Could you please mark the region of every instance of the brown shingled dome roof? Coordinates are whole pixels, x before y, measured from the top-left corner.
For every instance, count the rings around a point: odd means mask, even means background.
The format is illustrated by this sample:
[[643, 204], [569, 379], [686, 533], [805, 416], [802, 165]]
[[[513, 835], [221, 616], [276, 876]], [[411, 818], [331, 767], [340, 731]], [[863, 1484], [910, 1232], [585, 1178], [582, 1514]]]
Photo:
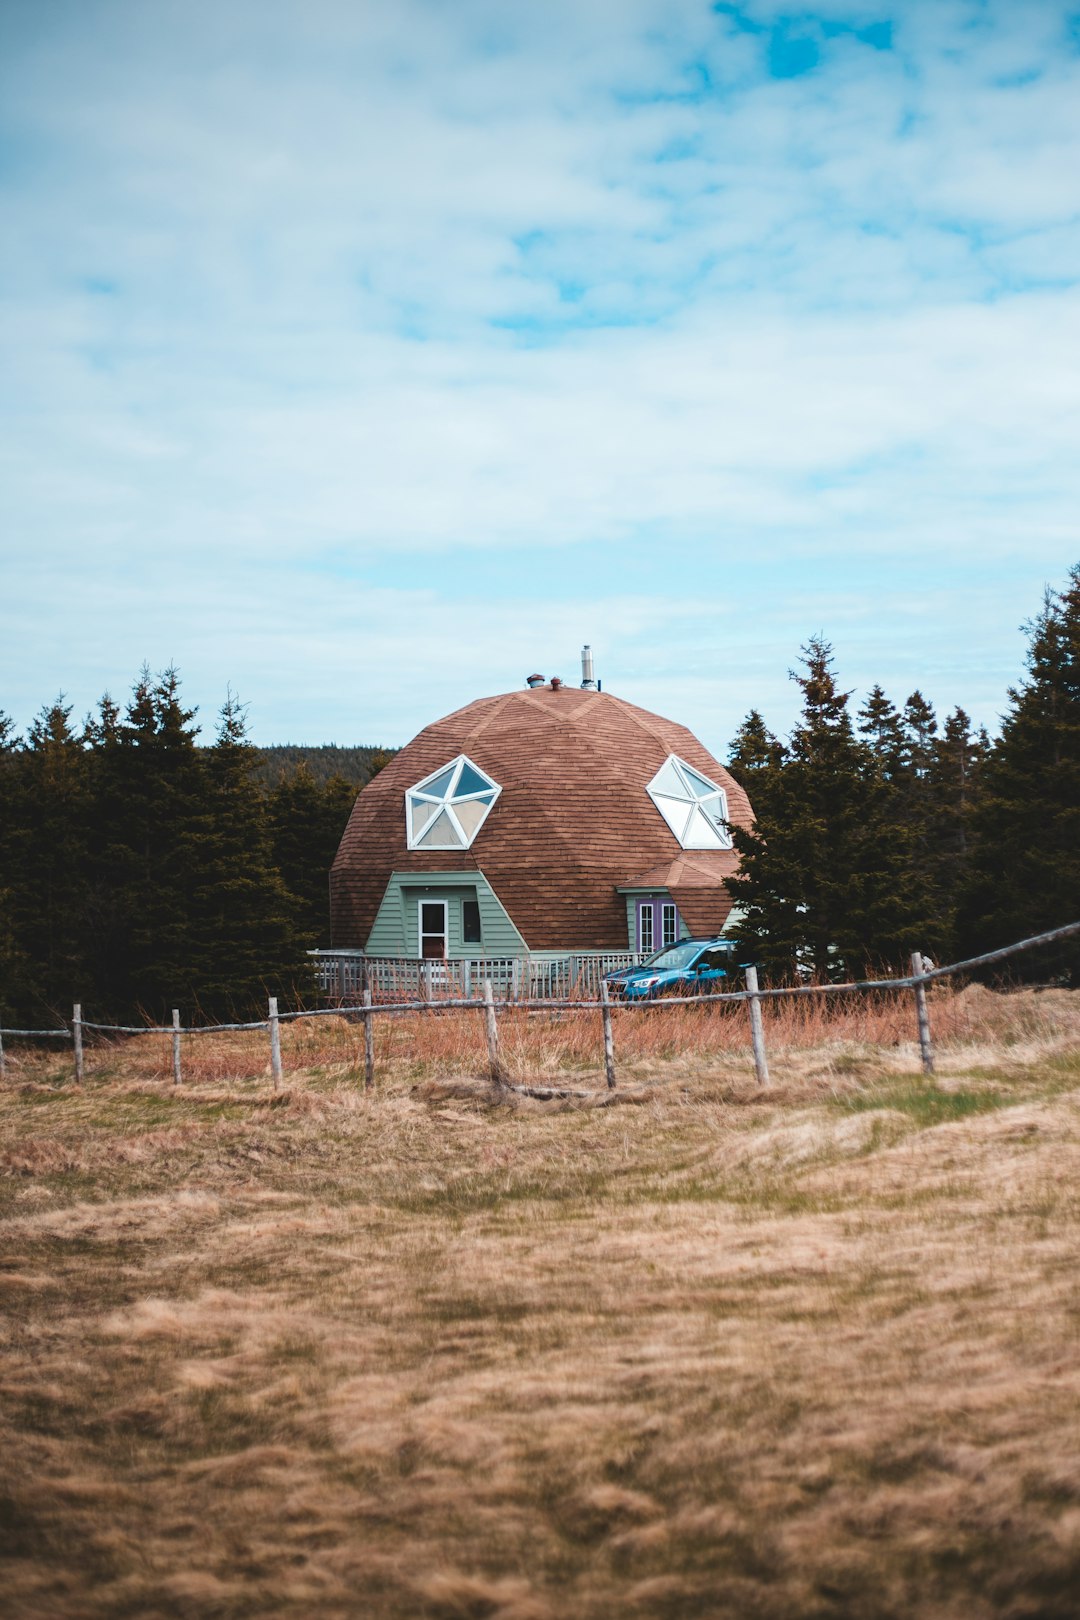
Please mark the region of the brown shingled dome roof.
[[[719, 932], [732, 905], [722, 880], [737, 870], [738, 854], [728, 850], [684, 850], [645, 790], [671, 753], [725, 789], [731, 822], [748, 828], [754, 819], [746, 793], [686, 728], [604, 692], [567, 688], [527, 690], [481, 699], [424, 728], [359, 794], [331, 873], [332, 941], [339, 948], [364, 946], [393, 871], [482, 871], [530, 949], [627, 949], [626, 909], [620, 886], [668, 890], [695, 936]], [[405, 792], [463, 753], [501, 786], [500, 795], [468, 850], [409, 850], [404, 809]]]

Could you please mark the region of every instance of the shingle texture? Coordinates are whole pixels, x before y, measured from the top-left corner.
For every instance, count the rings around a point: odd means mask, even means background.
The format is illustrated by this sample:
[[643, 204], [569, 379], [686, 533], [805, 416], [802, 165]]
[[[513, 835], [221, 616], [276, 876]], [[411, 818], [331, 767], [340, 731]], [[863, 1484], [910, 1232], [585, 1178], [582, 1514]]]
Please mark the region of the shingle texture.
[[[331, 873], [332, 944], [340, 948], [364, 946], [392, 871], [482, 871], [531, 949], [625, 949], [626, 904], [618, 889], [627, 886], [669, 889], [694, 935], [719, 931], [732, 905], [722, 881], [738, 868], [735, 851], [683, 851], [645, 790], [667, 756], [674, 752], [726, 790], [731, 821], [748, 828], [754, 819], [746, 794], [687, 729], [604, 692], [544, 688], [483, 698], [426, 727], [363, 789], [356, 802]], [[462, 752], [502, 785], [502, 794], [468, 851], [411, 851], [406, 847], [405, 791]]]

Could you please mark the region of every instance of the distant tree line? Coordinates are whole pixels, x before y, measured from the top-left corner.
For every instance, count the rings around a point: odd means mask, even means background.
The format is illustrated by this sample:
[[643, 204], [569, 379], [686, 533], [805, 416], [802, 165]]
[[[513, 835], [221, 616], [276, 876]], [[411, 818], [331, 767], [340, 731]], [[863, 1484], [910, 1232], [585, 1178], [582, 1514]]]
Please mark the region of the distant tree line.
[[[877, 685], [854, 716], [834, 674], [832, 647], [819, 637], [808, 641], [793, 677], [802, 691], [802, 715], [784, 742], [751, 710], [731, 746], [730, 769], [750, 794], [757, 820], [753, 833], [733, 829], [742, 872], [730, 885], [745, 915], [736, 928], [748, 951], [775, 980], [806, 975], [835, 980], [902, 966], [915, 948], [943, 961], [965, 958], [1080, 919], [1080, 565], [1060, 592], [1048, 591], [1029, 632], [1026, 674], [1013, 689], [1000, 735], [992, 742], [958, 707], [940, 725], [931, 706], [918, 690], [898, 709]], [[1006, 971], [1017, 978], [1056, 979], [1080, 986], [1080, 946], [1072, 942], [1015, 958]]]
[[107, 696], [80, 728], [62, 699], [44, 708], [21, 740], [8, 718], [0, 713], [0, 1020], [35, 1025], [81, 1001], [95, 1019], [129, 1021], [143, 1013], [158, 1020], [175, 1004], [188, 1015], [224, 1018], [264, 1004], [267, 993], [289, 998], [310, 993], [312, 978], [307, 950], [329, 939], [328, 873], [357, 792], [389, 756], [379, 749], [341, 750], [355, 774], [315, 773], [295, 749], [268, 781], [265, 754], [249, 743], [242, 707], [230, 694], [223, 706], [212, 746], [200, 747], [194, 711], [184, 705], [175, 669], [154, 676], [143, 670], [124, 709]]
[[385, 765], [395, 751], [375, 746], [341, 746], [334, 744], [308, 745], [284, 744], [258, 747], [255, 777], [270, 787], [276, 786], [282, 775], [291, 773], [304, 765], [316, 783], [323, 787], [336, 778], [363, 785]]

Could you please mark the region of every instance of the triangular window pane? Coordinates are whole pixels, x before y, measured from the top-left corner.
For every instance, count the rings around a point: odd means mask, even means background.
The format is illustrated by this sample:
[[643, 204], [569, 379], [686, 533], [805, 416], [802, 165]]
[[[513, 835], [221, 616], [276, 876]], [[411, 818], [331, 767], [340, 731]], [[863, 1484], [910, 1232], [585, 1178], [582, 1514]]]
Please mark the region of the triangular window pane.
[[453, 812], [461, 826], [466, 838], [470, 842], [487, 815], [489, 806], [477, 799], [461, 803], [457, 802], [453, 803]]
[[413, 838], [417, 838], [439, 809], [439, 804], [427, 802], [413, 798], [412, 803], [412, 818]]
[[669, 758], [649, 784], [649, 791], [653, 793], [675, 797], [686, 797], [686, 789], [684, 784], [681, 780], [673, 759]]
[[699, 799], [709, 797], [717, 792], [717, 784], [710, 782], [683, 764], [682, 771], [692, 791]]
[[484, 791], [491, 787], [490, 780], [484, 777], [472, 766], [467, 761], [462, 764], [461, 773], [455, 792], [455, 797], [462, 796]]
[[454, 766], [451, 766], [436, 777], [420, 785], [423, 792], [428, 795], [436, 797], [445, 797], [454, 774]]
[[671, 830], [680, 843], [684, 843], [684, 835], [690, 814], [696, 814], [685, 799], [679, 800], [653, 794], [653, 801]]
[[420, 838], [415, 841], [418, 848], [440, 847], [462, 847], [462, 839], [450, 820], [449, 816], [443, 810]]
[[694, 808], [683, 841], [683, 847], [691, 849], [708, 849], [725, 847], [717, 830], [699, 808]]

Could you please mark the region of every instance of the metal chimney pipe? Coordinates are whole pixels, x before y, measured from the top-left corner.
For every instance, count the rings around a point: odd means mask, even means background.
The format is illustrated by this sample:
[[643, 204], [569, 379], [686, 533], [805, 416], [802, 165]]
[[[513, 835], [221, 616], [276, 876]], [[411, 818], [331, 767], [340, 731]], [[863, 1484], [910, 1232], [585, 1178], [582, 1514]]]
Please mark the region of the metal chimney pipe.
[[587, 644], [583, 647], [581, 656], [582, 668], [582, 678], [581, 685], [582, 689], [591, 690], [597, 690], [597, 683], [594, 676], [594, 666], [591, 646]]

